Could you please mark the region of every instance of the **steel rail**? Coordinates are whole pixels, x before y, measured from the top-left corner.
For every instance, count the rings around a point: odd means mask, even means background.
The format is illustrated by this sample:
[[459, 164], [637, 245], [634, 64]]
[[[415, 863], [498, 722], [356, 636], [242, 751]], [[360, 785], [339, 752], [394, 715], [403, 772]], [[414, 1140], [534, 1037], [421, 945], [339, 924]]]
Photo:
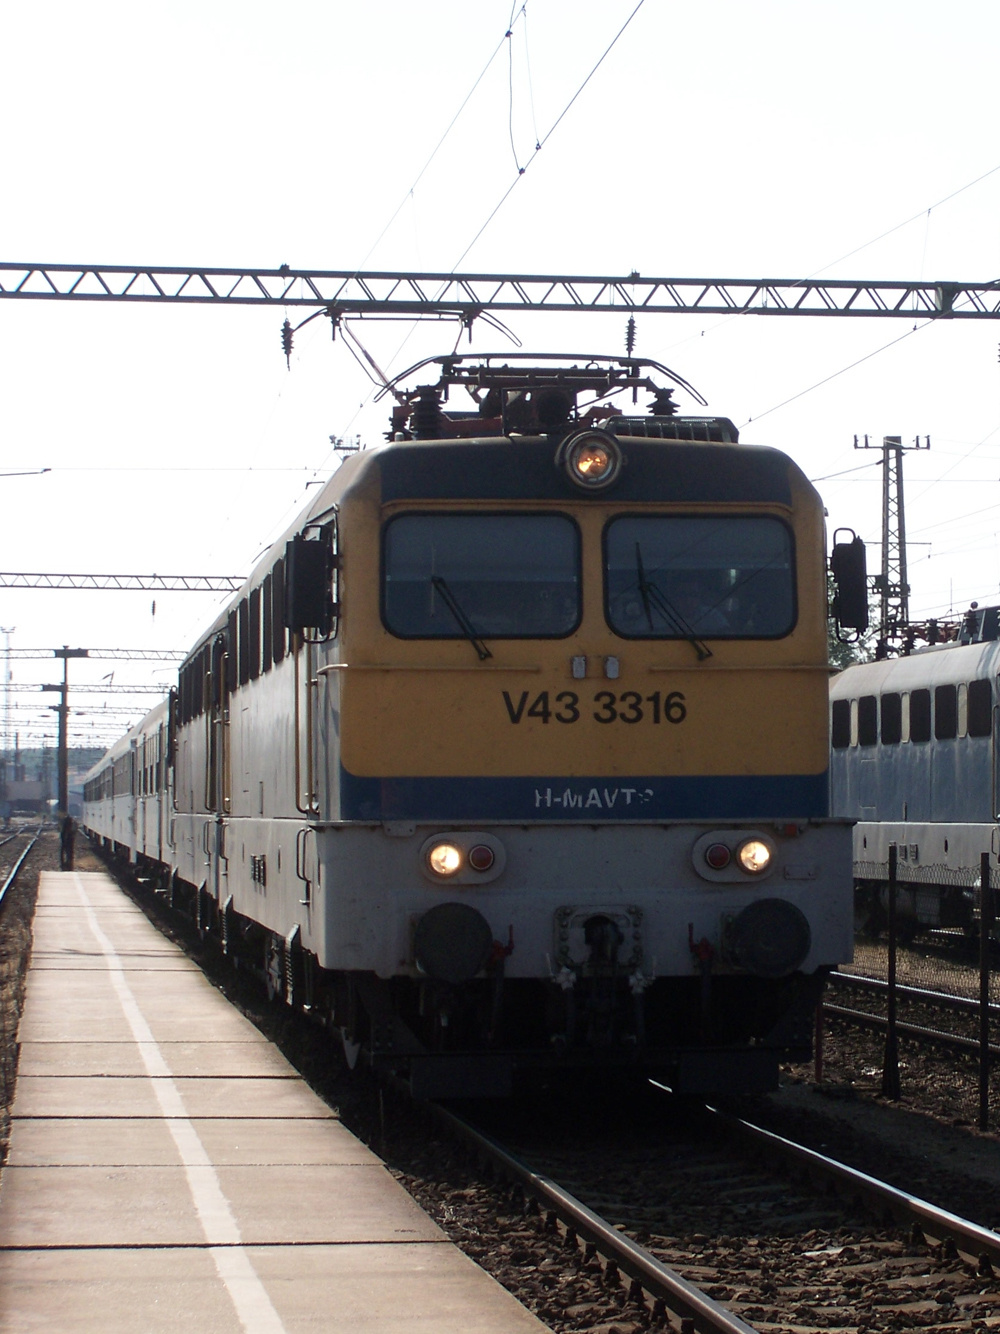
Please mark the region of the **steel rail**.
[[[979, 1000], [972, 997], [897, 984], [895, 990], [900, 998], [928, 1004], [941, 1009], [949, 1009], [979, 1014], [981, 1007]], [[864, 990], [883, 993], [888, 992], [888, 984], [885, 980], [858, 975], [833, 972], [829, 979], [838, 988]], [[1000, 1004], [990, 1002], [988, 1008], [991, 1017], [1000, 1019]]]
[[40, 833], [36, 833], [22, 853], [14, 865], [0, 889], [0, 909], [2, 907], [7, 891], [14, 882], [23, 864], [40, 836]]
[[325, 308], [335, 322], [348, 315], [453, 316], [469, 322], [487, 311], [546, 311], [781, 316], [928, 319], [1000, 319], [1000, 282], [904, 281], [792, 278], [645, 277], [637, 272], [619, 275], [509, 274], [293, 269], [286, 265], [269, 269], [0, 262], [0, 299], [111, 301]]
[[753, 1327], [720, 1305], [661, 1262], [642, 1246], [608, 1225], [603, 1219], [548, 1177], [536, 1173], [511, 1155], [493, 1140], [438, 1104], [427, 1104], [427, 1110], [468, 1143], [481, 1157], [519, 1185], [528, 1197], [538, 1201], [553, 1224], [559, 1219], [566, 1229], [567, 1238], [585, 1243], [607, 1259], [606, 1275], [613, 1280], [612, 1269], [626, 1275], [654, 1300], [654, 1316], [668, 1310], [684, 1323], [681, 1327], [703, 1334], [757, 1334]]
[[[949, 1047], [959, 1051], [978, 1053], [982, 1050], [979, 1040], [897, 1020], [895, 1026], [896, 1030], [900, 1035], [922, 1041], [932, 1046]], [[888, 1026], [888, 1017], [824, 1002], [823, 1013], [844, 1019], [858, 1026], [885, 1030]], [[1000, 1057], [1000, 1046], [989, 1044], [990, 1055]]]
[[768, 1157], [793, 1166], [806, 1175], [835, 1185], [840, 1193], [862, 1201], [878, 1215], [892, 1218], [918, 1228], [928, 1240], [955, 1248], [958, 1253], [977, 1264], [981, 1273], [988, 1274], [1000, 1266], [1000, 1235], [909, 1193], [756, 1125], [713, 1108], [708, 1109], [728, 1133], [733, 1133]]

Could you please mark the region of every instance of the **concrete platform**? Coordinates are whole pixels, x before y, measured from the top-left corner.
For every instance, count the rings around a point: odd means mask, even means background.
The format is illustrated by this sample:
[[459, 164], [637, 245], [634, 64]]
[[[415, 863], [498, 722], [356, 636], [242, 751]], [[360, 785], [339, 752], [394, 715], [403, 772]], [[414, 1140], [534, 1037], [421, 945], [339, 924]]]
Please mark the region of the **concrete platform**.
[[546, 1328], [455, 1247], [274, 1048], [103, 874], [45, 873], [40, 887], [31, 966], [19, 1035], [21, 1051], [9, 1157], [0, 1179], [0, 1332], [60, 1331], [142, 1334], [184, 1330], [207, 1334], [297, 1334], [301, 1331], [353, 1334], [538, 1334]]

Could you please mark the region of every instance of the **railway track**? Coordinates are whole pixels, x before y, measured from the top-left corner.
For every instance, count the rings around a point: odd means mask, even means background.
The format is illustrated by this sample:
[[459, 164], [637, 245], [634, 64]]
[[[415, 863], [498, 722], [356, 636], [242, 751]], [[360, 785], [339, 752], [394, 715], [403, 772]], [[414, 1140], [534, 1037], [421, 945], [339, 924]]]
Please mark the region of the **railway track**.
[[433, 1112], [493, 1170], [517, 1185], [554, 1250], [575, 1250], [585, 1265], [601, 1265], [600, 1285], [618, 1293], [625, 1328], [663, 1327], [684, 1331], [813, 1331], [848, 1328], [876, 1330], [972, 1328], [971, 1319], [995, 1320], [1000, 1313], [1000, 1235], [747, 1121], [709, 1108], [680, 1136], [643, 1134], [636, 1149], [622, 1142], [615, 1127], [615, 1148], [595, 1146], [585, 1133], [578, 1144], [546, 1148], [529, 1130], [512, 1149], [443, 1108]]
[[12, 843], [25, 838], [29, 840], [11, 865], [9, 860], [10, 854], [6, 853], [0, 854], [6, 861], [0, 865], [0, 874], [5, 874], [0, 889], [0, 911], [1, 913], [9, 889], [16, 881], [18, 875], [41, 836], [41, 829], [32, 830], [20, 830], [0, 840], [0, 850]]

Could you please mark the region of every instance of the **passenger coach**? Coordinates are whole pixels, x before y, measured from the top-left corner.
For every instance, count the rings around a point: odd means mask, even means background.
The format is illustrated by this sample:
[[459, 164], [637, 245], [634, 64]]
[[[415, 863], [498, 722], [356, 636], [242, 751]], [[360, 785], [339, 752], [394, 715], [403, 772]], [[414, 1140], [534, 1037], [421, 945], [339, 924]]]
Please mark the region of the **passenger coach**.
[[851, 666], [834, 678], [831, 687], [833, 810], [855, 821], [854, 856], [859, 924], [876, 928], [884, 923], [890, 844], [897, 846], [898, 905], [903, 922], [911, 928], [958, 927], [971, 931], [976, 921], [982, 853], [991, 854], [994, 883], [1000, 846], [998, 760], [995, 719], [1000, 662], [997, 607], [975, 608], [965, 616], [961, 640], [923, 649], [904, 657]]

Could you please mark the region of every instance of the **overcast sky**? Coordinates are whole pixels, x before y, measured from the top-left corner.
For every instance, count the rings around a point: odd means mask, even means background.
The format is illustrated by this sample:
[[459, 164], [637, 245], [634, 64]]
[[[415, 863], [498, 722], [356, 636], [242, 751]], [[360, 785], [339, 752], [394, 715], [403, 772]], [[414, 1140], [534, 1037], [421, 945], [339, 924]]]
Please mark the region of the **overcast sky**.
[[[531, 0], [511, 11], [511, 0], [368, 0], [368, 4], [203, 0], [161, 6], [58, 0], [3, 11], [1, 260], [33, 262], [588, 273], [738, 278], [807, 276], [982, 281], [1000, 277], [1000, 129], [995, 94], [1000, 7], [985, 0], [843, 0], [819, 5], [793, 0], [647, 0], [538, 154], [534, 153], [635, 7], [637, 0]], [[353, 359], [320, 318], [299, 335], [289, 372], [279, 347], [283, 310], [0, 301], [0, 472], [49, 467], [42, 477], [3, 477], [2, 570], [243, 574], [304, 503], [307, 482], [331, 470], [330, 435], [377, 443], [387, 418]], [[877, 544], [881, 495], [877, 456], [854, 453], [853, 434], [931, 436], [931, 451], [905, 460], [913, 615], [941, 614], [1000, 596], [1000, 322], [790, 319], [641, 316], [636, 351], [673, 366], [740, 427], [742, 440], [785, 448], [821, 487], [833, 526], [850, 525]], [[0, 592], [0, 620], [15, 647], [187, 647], [217, 612], [218, 597], [175, 594], [149, 594]], [[507, 321], [529, 350], [615, 353], [624, 349], [625, 315], [515, 316]], [[366, 322], [356, 329], [376, 360], [391, 373], [455, 343], [452, 326]], [[73, 680], [170, 681], [171, 673], [97, 662], [72, 664]], [[51, 665], [17, 662], [15, 683], [52, 679]], [[106, 741], [127, 718], [78, 719]], [[501, 336], [477, 327], [472, 350], [503, 350]], [[46, 709], [12, 715], [26, 735]], [[514, 179], [519, 183], [476, 241], [477, 234]], [[443, 133], [481, 75], [477, 89], [440, 147]]]

